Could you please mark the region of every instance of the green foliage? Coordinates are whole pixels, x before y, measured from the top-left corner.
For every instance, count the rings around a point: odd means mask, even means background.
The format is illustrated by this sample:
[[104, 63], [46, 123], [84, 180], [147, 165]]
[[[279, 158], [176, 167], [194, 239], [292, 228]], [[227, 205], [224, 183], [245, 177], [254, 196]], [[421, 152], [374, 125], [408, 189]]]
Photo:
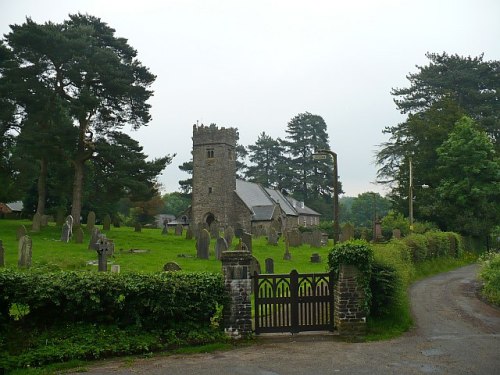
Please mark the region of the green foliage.
[[175, 192], [173, 193], [169, 193], [165, 194], [162, 198], [164, 200], [165, 204], [164, 208], [163, 208], [162, 212], [166, 214], [171, 214], [176, 217], [178, 217], [185, 212], [191, 203], [191, 199], [186, 197], [183, 193]]
[[379, 193], [367, 192], [358, 195], [352, 203], [351, 210], [351, 217], [352, 223], [356, 226], [361, 226], [369, 228], [372, 228], [376, 218], [384, 217], [388, 212], [391, 206], [390, 200], [381, 196]]
[[398, 212], [394, 210], [389, 210], [386, 216], [383, 217], [381, 221], [382, 228], [384, 232], [392, 232], [393, 229], [400, 229], [402, 235], [405, 236], [410, 233], [409, 224], [408, 220], [403, 216], [403, 214]]
[[[409, 87], [392, 89], [398, 111], [409, 116], [406, 120], [394, 126], [387, 126], [383, 132], [390, 135], [390, 140], [383, 144], [377, 155], [378, 173], [379, 180], [392, 183], [393, 188], [391, 194], [396, 209], [407, 215], [408, 209], [409, 174], [408, 163], [410, 157], [413, 161], [413, 181], [415, 197], [414, 214], [415, 218], [437, 223], [442, 230], [463, 230], [463, 228], [449, 226], [449, 221], [463, 216], [466, 222], [473, 217], [444, 209], [440, 211], [443, 202], [436, 189], [441, 184], [442, 174], [436, 167], [438, 160], [437, 149], [446, 141], [453, 130], [456, 122], [466, 115], [473, 119], [492, 141], [498, 156], [500, 134], [499, 133], [500, 105], [498, 86], [498, 61], [485, 61], [482, 55], [477, 57], [464, 57], [455, 55], [427, 53], [428, 63], [424, 66], [417, 66], [417, 72], [408, 75]], [[469, 150], [461, 150], [465, 165], [469, 165], [471, 161], [466, 160], [475, 153], [469, 155]], [[475, 206], [474, 195], [470, 196], [468, 211]], [[452, 169], [449, 172], [455, 172], [455, 177], [461, 178], [466, 176]], [[420, 189], [423, 184], [429, 185], [431, 189]], [[455, 196], [450, 202], [450, 208], [454, 207]], [[480, 220], [480, 215], [473, 218]], [[458, 208], [459, 213], [463, 208]]]
[[328, 261], [329, 269], [334, 272], [335, 275], [338, 275], [341, 265], [351, 265], [356, 266], [359, 271], [358, 282], [365, 294], [364, 308], [368, 314], [371, 301], [371, 295], [370, 282], [372, 270], [373, 258], [373, 250], [369, 244], [365, 241], [359, 240], [352, 240], [337, 244], [333, 247], [328, 256]]
[[227, 341], [222, 332], [208, 327], [194, 330], [187, 327], [175, 330], [162, 330], [158, 329], [147, 331], [134, 326], [122, 327], [114, 325], [99, 325], [88, 323], [79, 323], [68, 325], [59, 325], [49, 330], [28, 330], [17, 327], [10, 333], [11, 337], [18, 336], [7, 344], [0, 346], [0, 367], [8, 370], [19, 368], [39, 366], [47, 364], [73, 360], [93, 360], [114, 356], [147, 353], [163, 350], [172, 350], [187, 345], [201, 345], [210, 343]]
[[480, 264], [481, 268], [479, 274], [479, 275], [483, 282], [482, 293], [485, 298], [492, 303], [500, 307], [500, 253], [489, 252], [480, 257]]
[[370, 314], [376, 316], [382, 316], [388, 314], [397, 297], [397, 291], [400, 286], [400, 282], [398, 278], [397, 270], [390, 266], [380, 263], [374, 262], [372, 266], [372, 276], [370, 280], [370, 287], [372, 298], [370, 308]]
[[[123, 274], [64, 271], [56, 272], [19, 272], [9, 269], [0, 270], [0, 289], [4, 291], [0, 307], [1, 317], [9, 317], [13, 306], [27, 306], [30, 311], [21, 318], [36, 326], [44, 326], [64, 322], [83, 322], [101, 324], [115, 324], [119, 326], [135, 325], [147, 329], [170, 329], [180, 324], [192, 324], [209, 325], [217, 306], [225, 303], [225, 293], [221, 275], [205, 273], [191, 273]], [[4, 319], [4, 324], [10, 323]]]
[[474, 236], [487, 236], [500, 221], [500, 163], [500, 159], [494, 148], [492, 141], [485, 131], [478, 129], [474, 122], [468, 117], [463, 117], [456, 124], [454, 129], [446, 140], [437, 150], [439, 163], [438, 168], [442, 180], [436, 188], [440, 203], [437, 207], [442, 214], [443, 222], [447, 229]]

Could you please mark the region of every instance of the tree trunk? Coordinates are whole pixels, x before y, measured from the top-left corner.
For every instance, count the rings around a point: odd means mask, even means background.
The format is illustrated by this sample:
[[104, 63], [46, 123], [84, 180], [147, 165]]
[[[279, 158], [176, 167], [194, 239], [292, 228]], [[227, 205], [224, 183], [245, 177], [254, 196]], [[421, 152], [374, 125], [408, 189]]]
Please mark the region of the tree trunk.
[[76, 226], [80, 225], [80, 220], [82, 204], [83, 174], [84, 176], [84, 161], [76, 159], [73, 163], [75, 172], [74, 174], [73, 189], [73, 193], [71, 214], [73, 218], [73, 225]]
[[40, 163], [40, 172], [39, 176], [37, 190], [38, 188], [38, 199], [37, 208], [36, 212], [41, 215], [44, 215], [46, 200], [47, 191], [46, 187], [47, 183], [48, 163], [46, 156], [41, 158]]

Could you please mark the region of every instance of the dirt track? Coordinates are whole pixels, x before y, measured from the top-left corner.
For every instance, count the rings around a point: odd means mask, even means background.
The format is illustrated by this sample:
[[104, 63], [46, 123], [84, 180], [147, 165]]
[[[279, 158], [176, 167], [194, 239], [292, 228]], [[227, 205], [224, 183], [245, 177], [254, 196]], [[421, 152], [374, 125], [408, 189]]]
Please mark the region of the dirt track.
[[167, 374], [172, 375], [203, 374], [225, 375], [328, 374], [500, 374], [500, 311], [481, 302], [475, 294], [476, 284], [475, 280], [476, 266], [469, 266], [415, 283], [410, 291], [415, 328], [398, 339], [372, 343], [350, 343], [340, 342], [334, 337], [327, 335], [302, 335], [260, 339], [256, 345], [224, 352], [183, 356], [179, 355], [137, 360], [131, 365], [119, 360], [101, 362], [88, 369], [90, 374]]

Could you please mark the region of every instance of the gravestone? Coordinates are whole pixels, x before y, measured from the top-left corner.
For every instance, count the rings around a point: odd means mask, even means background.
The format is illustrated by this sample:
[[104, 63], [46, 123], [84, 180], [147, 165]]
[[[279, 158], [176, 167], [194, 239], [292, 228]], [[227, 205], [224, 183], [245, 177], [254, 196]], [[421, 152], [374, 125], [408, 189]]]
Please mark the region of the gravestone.
[[201, 259], [209, 259], [209, 254], [210, 236], [209, 232], [205, 229], [204, 229], [200, 231], [200, 234], [197, 240], [196, 246], [197, 252], [197, 257]]
[[168, 225], [165, 224], [163, 227], [162, 232], [161, 234], [164, 235], [168, 235]]
[[66, 223], [68, 223], [69, 227], [69, 236], [71, 237], [73, 234], [73, 225], [74, 221], [72, 215], [68, 215], [66, 219]]
[[274, 274], [274, 261], [272, 258], [268, 258], [266, 259], [265, 260], [265, 273], [268, 274]]
[[212, 238], [218, 238], [219, 236], [219, 225], [217, 221], [215, 221], [211, 223], [209, 230], [210, 234]]
[[252, 253], [252, 234], [245, 232], [244, 232], [241, 237], [242, 242], [246, 245], [247, 250], [251, 253]]
[[244, 232], [243, 228], [240, 226], [238, 226], [234, 229], [234, 233], [235, 237], [240, 238], [241, 238]]
[[229, 249], [232, 245], [232, 242], [235, 235], [234, 234], [234, 230], [232, 226], [228, 226], [225, 230], [224, 233], [224, 237], [227, 243]]
[[81, 226], [78, 226], [78, 227], [75, 231], [74, 239], [76, 244], [77, 243], [79, 244], [83, 243], [83, 239], [84, 235], [83, 228], [82, 230]]
[[56, 226], [61, 226], [63, 225], [65, 220], [64, 221], [65, 209], [60, 207], [60, 208], [57, 209], [56, 216]]
[[70, 227], [68, 222], [66, 221], [63, 226], [62, 229], [60, 241], [66, 243], [68, 243], [70, 239]]
[[268, 233], [268, 245], [278, 246], [278, 234], [274, 227], [270, 227]]
[[19, 240], [18, 251], [18, 267], [21, 268], [28, 268], [31, 266], [32, 256], [32, 241], [30, 237], [28, 236], [24, 236]]
[[191, 225], [190, 224], [187, 228], [186, 233], [186, 237], [185, 235], [186, 240], [191, 240], [193, 237], [193, 226]]
[[120, 273], [121, 270], [120, 265], [111, 265], [111, 273]]
[[381, 222], [380, 220], [377, 220], [374, 225], [374, 237], [373, 241], [376, 242], [380, 242], [384, 240], [382, 233]]
[[342, 227], [341, 231], [341, 235], [340, 242], [345, 242], [350, 240], [354, 238], [354, 227], [351, 223], [347, 223]]
[[302, 245], [302, 243], [301, 234], [299, 230], [291, 230], [293, 231], [289, 231], [287, 236], [289, 245], [291, 247], [298, 247]]
[[25, 226], [23, 225], [22, 225], [18, 227], [16, 234], [16, 240], [19, 241], [19, 239], [26, 235], [27, 235], [27, 230]]
[[312, 245], [312, 232], [301, 232], [301, 240], [302, 244], [305, 244]]
[[91, 233], [95, 225], [96, 217], [96, 215], [94, 211], [90, 211], [87, 216], [87, 223], [86, 227], [88, 232]]
[[181, 271], [181, 267], [175, 262], [167, 262], [163, 267], [163, 271], [170, 272], [177, 271]]
[[227, 251], [228, 250], [228, 246], [226, 241], [224, 238], [218, 237], [215, 246], [215, 256], [217, 260], [220, 260], [223, 251]]
[[5, 265], [5, 249], [3, 248], [3, 244], [1, 239], [0, 241], [0, 267], [4, 267]]
[[182, 224], [177, 224], [175, 228], [175, 235], [178, 236], [182, 236], [183, 232], [183, 228]]
[[255, 256], [252, 255], [252, 258], [250, 264], [250, 274], [253, 275], [254, 275], [255, 272], [257, 272], [257, 274], [261, 274], [261, 269], [260, 264], [258, 260]]
[[292, 256], [290, 252], [289, 251], [289, 242], [288, 235], [285, 235], [285, 253], [283, 257], [284, 260], [291, 260], [292, 258]]
[[41, 218], [41, 227], [46, 227], [48, 225], [49, 217], [48, 215], [42, 215]]
[[142, 230], [142, 225], [140, 223], [136, 223], [134, 227], [134, 231], [137, 232], [141, 232]]
[[32, 230], [34, 232], [39, 232], [41, 227], [41, 216], [39, 213], [35, 213], [34, 217], [33, 215]]
[[321, 231], [317, 229], [315, 229], [312, 233], [311, 246], [316, 248], [320, 248], [322, 245], [322, 239], [323, 235]]
[[91, 236], [88, 247], [89, 250], [96, 250], [97, 252], [98, 246], [97, 244], [100, 236], [100, 232], [98, 228], [96, 227], [94, 227], [91, 233]]
[[401, 233], [400, 229], [397, 228], [392, 231], [392, 238], [399, 239], [401, 238]]
[[317, 253], [313, 253], [310, 258], [311, 263], [321, 263], [321, 258], [319, 254]]
[[109, 214], [106, 214], [103, 220], [103, 230], [108, 231], [110, 230], [111, 224], [111, 219]]
[[108, 247], [109, 243], [105, 236], [103, 235], [102, 234], [98, 241], [97, 245], [98, 263], [98, 271], [101, 272], [106, 272], [107, 270], [107, 254], [109, 251]]

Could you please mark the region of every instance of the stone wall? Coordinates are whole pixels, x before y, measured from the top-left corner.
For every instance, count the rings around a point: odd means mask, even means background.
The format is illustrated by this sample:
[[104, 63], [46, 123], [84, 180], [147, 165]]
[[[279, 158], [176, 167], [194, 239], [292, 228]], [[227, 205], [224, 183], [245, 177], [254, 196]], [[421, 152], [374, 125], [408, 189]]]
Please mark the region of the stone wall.
[[226, 291], [230, 299], [230, 305], [224, 309], [224, 324], [225, 332], [232, 337], [237, 338], [245, 337], [252, 334], [251, 297], [251, 287], [250, 268], [252, 259], [252, 255], [247, 251], [223, 251], [221, 258]]
[[341, 265], [340, 267], [338, 280], [335, 282], [334, 301], [334, 313], [335, 327], [341, 336], [362, 336], [366, 334], [366, 314], [364, 310], [364, 304], [365, 296], [364, 291], [360, 285], [358, 285], [357, 279], [359, 272], [355, 266], [349, 265]]

